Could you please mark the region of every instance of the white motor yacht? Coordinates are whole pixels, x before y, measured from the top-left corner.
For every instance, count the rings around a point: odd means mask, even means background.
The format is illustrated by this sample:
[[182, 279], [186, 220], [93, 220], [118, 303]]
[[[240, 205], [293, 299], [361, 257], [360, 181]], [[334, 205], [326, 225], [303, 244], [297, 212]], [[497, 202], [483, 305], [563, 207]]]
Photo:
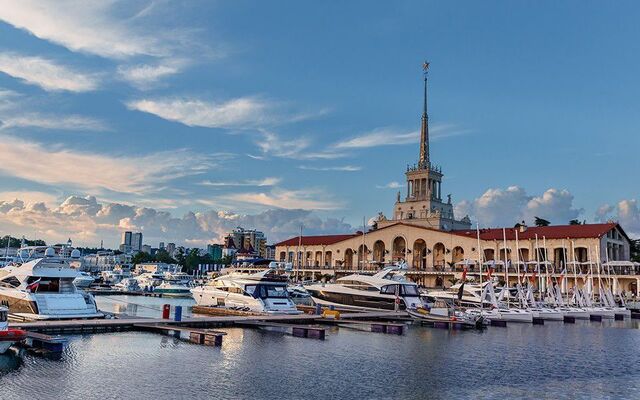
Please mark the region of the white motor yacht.
[[273, 269], [264, 269], [258, 272], [246, 273], [239, 271], [231, 271], [210, 281], [205, 285], [192, 288], [191, 292], [197, 304], [201, 306], [215, 306], [230, 309], [240, 310], [271, 314], [300, 314], [292, 300], [287, 289], [288, 276], [277, 274]]
[[51, 252], [47, 250], [45, 258], [34, 259], [17, 266], [9, 266], [0, 270], [0, 301], [7, 305], [13, 317], [29, 320], [51, 319], [96, 318], [104, 317], [104, 314], [98, 311], [95, 301], [92, 295], [77, 289], [73, 282], [79, 275], [78, 271], [70, 266], [67, 260], [55, 257], [55, 252], [51, 248]]
[[353, 274], [338, 279], [333, 283], [316, 283], [303, 286], [311, 296], [315, 303], [323, 305], [331, 305], [343, 308], [377, 310], [381, 309], [392, 310], [417, 309], [425, 306], [420, 294], [418, 287], [415, 283], [408, 281], [405, 275], [406, 271], [397, 267], [387, 267], [372, 276], [360, 274]]
[[137, 280], [138, 284], [142, 289], [151, 290], [156, 287], [162, 284], [164, 280], [164, 273], [143, 273], [134, 278]]
[[117, 284], [113, 285], [113, 288], [119, 291], [126, 292], [133, 292], [140, 291], [140, 287], [137, 280], [133, 278], [125, 278], [121, 280]]
[[74, 284], [77, 288], [84, 289], [90, 287], [90, 286], [95, 280], [89, 273], [85, 272], [79, 272], [79, 276], [73, 280]]

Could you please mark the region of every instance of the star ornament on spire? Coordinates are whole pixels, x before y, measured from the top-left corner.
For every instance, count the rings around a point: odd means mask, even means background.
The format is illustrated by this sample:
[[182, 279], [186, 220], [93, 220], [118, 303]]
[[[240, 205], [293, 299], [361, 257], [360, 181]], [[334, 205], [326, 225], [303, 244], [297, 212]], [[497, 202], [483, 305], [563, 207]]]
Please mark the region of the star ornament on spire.
[[423, 64], [423, 71], [428, 71], [430, 64], [429, 62], [425, 61]]

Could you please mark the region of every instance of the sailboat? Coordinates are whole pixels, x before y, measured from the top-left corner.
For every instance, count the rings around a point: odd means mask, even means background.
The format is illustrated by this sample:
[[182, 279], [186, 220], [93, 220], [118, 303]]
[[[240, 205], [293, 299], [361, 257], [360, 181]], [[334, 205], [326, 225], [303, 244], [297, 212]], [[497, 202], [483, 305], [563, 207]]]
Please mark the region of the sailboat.
[[[589, 273], [586, 284], [586, 289], [584, 299], [586, 306], [585, 308], [590, 315], [600, 316], [603, 318], [613, 319], [615, 317], [615, 313], [613, 309], [601, 304], [603, 303], [597, 304], [595, 300], [594, 281], [594, 274], [593, 269], [595, 264], [598, 270], [599, 290], [600, 290], [601, 283], [600, 264], [596, 262], [591, 262], [591, 249], [589, 248], [587, 265], [589, 266]], [[599, 292], [599, 300], [602, 301], [603, 293]]]

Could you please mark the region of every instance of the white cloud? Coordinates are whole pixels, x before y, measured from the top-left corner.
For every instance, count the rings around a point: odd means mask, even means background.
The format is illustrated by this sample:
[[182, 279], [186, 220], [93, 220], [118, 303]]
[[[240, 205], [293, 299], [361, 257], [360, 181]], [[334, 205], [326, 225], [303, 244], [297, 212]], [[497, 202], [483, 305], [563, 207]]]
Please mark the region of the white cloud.
[[98, 86], [100, 80], [95, 76], [75, 71], [45, 58], [19, 55], [20, 54], [5, 52], [0, 54], [0, 71], [33, 85], [37, 85], [47, 91], [60, 91], [83, 92], [95, 90]]
[[596, 212], [596, 220], [603, 222], [610, 220], [614, 220], [618, 221], [624, 230], [632, 237], [640, 237], [640, 209], [637, 199], [626, 199], [619, 202], [614, 206], [608, 205], [601, 206]]
[[[365, 134], [348, 139], [342, 142], [337, 143], [333, 146], [338, 149], [366, 148], [390, 145], [397, 145], [414, 144], [420, 140], [420, 131], [402, 132], [392, 128], [379, 128]], [[468, 133], [468, 130], [460, 129], [454, 125], [448, 124], [443, 124], [439, 125], [435, 125], [429, 130], [430, 140], [434, 141], [448, 137], [456, 136]]]
[[415, 131], [404, 133], [398, 133], [397, 131], [387, 128], [381, 128], [360, 136], [354, 137], [345, 141], [336, 144], [335, 147], [340, 149], [353, 148], [363, 148], [387, 145], [399, 145], [411, 143], [415, 143], [419, 138], [419, 132]]
[[199, 184], [204, 186], [221, 187], [253, 186], [259, 187], [274, 186], [278, 184], [283, 180], [281, 178], [273, 177], [268, 177], [263, 179], [255, 180], [250, 180], [230, 182], [224, 182], [218, 181], [218, 182], [207, 180], [200, 182]]
[[283, 138], [273, 132], [264, 130], [260, 130], [262, 137], [256, 143], [265, 156], [270, 156], [303, 160], [311, 160], [318, 159], [325, 160], [341, 158], [345, 156], [343, 153], [333, 150], [319, 150], [312, 146], [312, 142], [307, 138], [302, 137], [292, 138]]
[[147, 88], [161, 79], [178, 73], [180, 72], [186, 63], [173, 61], [175, 62], [168, 62], [152, 64], [141, 64], [118, 67], [118, 74], [125, 80], [140, 88]]
[[326, 195], [323, 196], [322, 192], [315, 190], [293, 190], [273, 189], [270, 193], [261, 192], [237, 193], [224, 196], [221, 198], [234, 202], [238, 202], [261, 206], [264, 208], [301, 209], [308, 210], [331, 210], [340, 208], [340, 204], [327, 199], [323, 199]]
[[147, 33], [134, 16], [140, 11], [137, 6], [135, 9], [125, 2], [94, 0], [58, 0], [53, 2], [30, 0], [13, 1], [9, 0], [0, 0], [0, 19], [17, 28], [25, 30], [37, 37], [65, 47], [73, 51], [88, 53], [110, 58], [121, 58], [144, 55], [157, 56], [166, 56], [177, 44], [172, 37], [181, 36], [175, 30], [169, 29], [159, 30], [154, 34]]
[[197, 99], [180, 98], [168, 99], [143, 99], [126, 102], [128, 109], [149, 113], [170, 121], [178, 122], [188, 126], [215, 128], [243, 128], [254, 127], [268, 119], [267, 112], [270, 107], [267, 103], [255, 97], [242, 97], [219, 103], [205, 101]]
[[347, 165], [343, 166], [329, 166], [325, 167], [309, 166], [302, 165], [297, 167], [302, 170], [323, 171], [335, 171], [354, 172], [362, 170], [362, 167], [358, 166]]
[[529, 196], [524, 189], [518, 186], [511, 186], [506, 189], [489, 189], [481, 196], [472, 201], [463, 200], [455, 205], [455, 213], [458, 218], [469, 215], [478, 220], [482, 227], [512, 226], [516, 223], [523, 220], [531, 224], [536, 216], [550, 221], [555, 224], [565, 224], [583, 213], [583, 209], [576, 209], [573, 205], [573, 195], [566, 190], [549, 189], [540, 196]]
[[212, 242], [221, 242], [225, 234], [235, 227], [240, 226], [255, 228], [266, 233], [270, 243], [285, 239], [296, 235], [303, 224], [305, 234], [320, 234], [350, 232], [354, 229], [342, 220], [334, 218], [322, 219], [310, 211], [296, 210], [273, 209], [251, 215], [212, 210], [200, 212], [187, 212], [181, 217], [174, 216], [170, 213], [150, 208], [98, 201], [94, 196], [71, 196], [59, 205], [46, 205], [42, 202], [29, 203], [21, 199], [0, 201], [0, 229], [15, 236], [25, 235], [30, 238], [34, 236], [44, 239], [49, 243], [62, 242], [71, 237], [77, 245], [98, 246], [102, 238], [108, 246], [117, 246], [121, 231], [129, 229], [143, 231], [144, 242], [155, 246], [160, 241], [203, 246]]
[[104, 131], [109, 129], [103, 121], [92, 118], [79, 115], [48, 115], [37, 113], [31, 113], [21, 114], [14, 108], [11, 113], [7, 113], [6, 116], [0, 115], [0, 129], [16, 128], [33, 127], [33, 128], [63, 130], [82, 131]]
[[138, 193], [156, 190], [161, 184], [177, 178], [200, 173], [212, 166], [207, 157], [190, 153], [184, 150], [154, 153], [134, 157], [122, 156], [112, 156], [84, 151], [75, 151], [57, 146], [45, 146], [38, 143], [24, 141], [13, 136], [0, 135], [0, 173], [39, 183], [53, 185], [64, 185], [74, 188], [81, 188], [99, 190], [108, 190], [124, 193]]
[[404, 187], [404, 185], [396, 181], [392, 181], [384, 185], [377, 185], [376, 188], [381, 189], [398, 189]]

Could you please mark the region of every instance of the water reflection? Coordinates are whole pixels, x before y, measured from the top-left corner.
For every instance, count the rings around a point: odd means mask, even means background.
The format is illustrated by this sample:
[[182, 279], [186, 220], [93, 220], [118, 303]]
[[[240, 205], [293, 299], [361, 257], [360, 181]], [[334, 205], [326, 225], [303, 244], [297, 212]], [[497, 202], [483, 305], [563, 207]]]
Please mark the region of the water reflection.
[[23, 360], [18, 351], [12, 348], [4, 354], [0, 354], [0, 376], [3, 376], [11, 372], [19, 369], [22, 364]]
[[[347, 329], [331, 328], [325, 341], [297, 338], [260, 330], [233, 328], [220, 329], [227, 333], [220, 348], [197, 345], [168, 336], [138, 332], [109, 333], [83, 336], [72, 336], [61, 360], [53, 361], [27, 354], [0, 356], [0, 398], [13, 400], [26, 398], [49, 399], [129, 398], [162, 400], [179, 398], [200, 399], [223, 398], [282, 399], [443, 398], [556, 398], [640, 398], [640, 338], [637, 321], [608, 321], [601, 323], [578, 320], [576, 324], [546, 323], [542, 326], [511, 324], [506, 328], [492, 327], [483, 332], [460, 332], [413, 326], [402, 336], [366, 333]], [[136, 312], [158, 317], [163, 299], [133, 298], [137, 303]], [[116, 302], [103, 299], [101, 305], [116, 308]]]

